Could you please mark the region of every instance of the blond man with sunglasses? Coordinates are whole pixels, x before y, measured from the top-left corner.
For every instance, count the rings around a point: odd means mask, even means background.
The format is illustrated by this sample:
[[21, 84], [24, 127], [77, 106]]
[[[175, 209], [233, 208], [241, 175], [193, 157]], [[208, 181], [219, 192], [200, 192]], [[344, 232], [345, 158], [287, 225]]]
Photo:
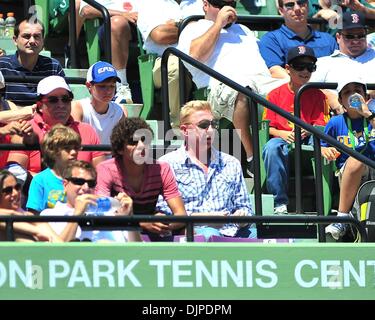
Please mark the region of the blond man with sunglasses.
[[288, 49], [300, 45], [309, 46], [314, 50], [316, 57], [328, 56], [337, 48], [337, 44], [334, 38], [328, 33], [315, 30], [307, 23], [308, 13], [308, 0], [278, 0], [278, 10], [284, 19], [284, 23], [279, 29], [266, 33], [261, 39], [259, 44], [260, 52], [266, 63], [273, 77], [278, 78], [288, 78], [288, 73], [285, 68]]
[[[70, 116], [71, 110], [71, 102], [73, 98], [73, 94], [65, 79], [59, 76], [49, 76], [40, 81], [37, 88], [38, 98], [36, 114], [30, 122], [35, 133], [41, 142], [46, 133], [56, 124], [62, 124], [71, 128], [81, 136], [82, 141], [82, 145], [96, 145], [101, 143], [96, 132], [89, 124], [77, 122]], [[39, 151], [12, 151], [8, 157], [8, 161], [15, 162], [32, 173], [33, 175], [41, 171], [41, 157]], [[77, 159], [92, 162], [94, 166], [105, 159], [103, 152], [91, 151], [80, 151]]]
[[[214, 118], [210, 103], [206, 101], [190, 101], [181, 109], [180, 118], [180, 129], [184, 139], [184, 144], [177, 150], [163, 156], [158, 160], [168, 162], [172, 168], [188, 214], [194, 216], [222, 216], [233, 215], [244, 216], [253, 214], [252, 208], [242, 171], [240, 162], [235, 158], [214, 148], [215, 132], [218, 128], [218, 120]], [[195, 234], [204, 235], [206, 241], [212, 236], [220, 236], [256, 238], [256, 229], [248, 227], [250, 225], [241, 226], [233, 224], [218, 225], [208, 224], [195, 226]], [[165, 202], [159, 197], [157, 210], [166, 214], [170, 214], [170, 210]]]
[[[264, 118], [270, 121], [269, 125], [270, 127], [269, 131], [271, 138], [266, 144], [263, 149], [263, 156], [267, 177], [267, 190], [274, 195], [274, 214], [287, 214], [288, 197], [287, 193], [288, 189], [288, 160], [289, 144], [293, 143], [295, 139], [294, 125], [277, 113], [265, 108], [264, 114]], [[271, 91], [267, 97], [269, 101], [292, 114], [294, 113], [294, 99], [297, 92], [304, 84], [308, 82], [312, 74], [316, 68], [316, 58], [313, 49], [305, 46], [298, 46], [292, 48], [288, 51], [286, 69], [290, 77], [290, 82], [279, 87]], [[312, 88], [304, 92], [301, 97], [301, 120], [312, 125], [324, 125], [328, 122], [329, 110], [325, 95], [320, 90]], [[304, 144], [313, 144], [307, 132], [302, 129], [301, 133]]]

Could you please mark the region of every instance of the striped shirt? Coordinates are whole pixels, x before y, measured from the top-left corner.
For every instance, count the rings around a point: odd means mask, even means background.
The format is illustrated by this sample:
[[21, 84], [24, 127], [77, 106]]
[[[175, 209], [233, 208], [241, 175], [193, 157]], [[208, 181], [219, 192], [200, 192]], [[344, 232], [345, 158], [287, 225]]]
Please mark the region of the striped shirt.
[[155, 212], [155, 208], [158, 197], [160, 195], [167, 201], [172, 198], [180, 196], [174, 176], [170, 167], [167, 163], [160, 163], [157, 161], [151, 164], [146, 164], [144, 168], [144, 174], [141, 188], [138, 192], [132, 189], [127, 183], [126, 173], [123, 168], [121, 161], [116, 158], [113, 158], [100, 163], [97, 167], [97, 184], [95, 192], [97, 194], [105, 196], [114, 196], [123, 191], [133, 199], [133, 208], [134, 214], [148, 214], [153, 215]]
[[[0, 71], [3, 73], [4, 77], [9, 76], [40, 76], [45, 77], [53, 75], [65, 76], [63, 69], [56, 59], [51, 58], [40, 55], [35, 66], [31, 71], [23, 67], [18, 60], [18, 52], [17, 54], [0, 57]], [[5, 88], [0, 90], [0, 93], [4, 94], [5, 99], [9, 100], [20, 106], [32, 105], [36, 102], [37, 94], [37, 83], [16, 83], [6, 82]]]
[[[251, 202], [247, 190], [240, 163], [237, 159], [232, 156], [212, 148], [211, 161], [209, 165], [207, 174], [197, 165], [192, 162], [183, 145], [178, 149], [163, 156], [159, 159], [160, 163], [164, 161], [170, 164], [175, 175], [179, 190], [181, 192], [187, 214], [196, 213], [225, 212], [232, 214], [237, 210], [244, 210], [249, 215], [253, 215], [252, 211]], [[233, 224], [227, 224], [220, 229], [221, 234], [234, 234], [238, 229], [237, 225]], [[157, 206], [157, 210], [170, 215], [170, 210], [164, 201], [160, 197]]]

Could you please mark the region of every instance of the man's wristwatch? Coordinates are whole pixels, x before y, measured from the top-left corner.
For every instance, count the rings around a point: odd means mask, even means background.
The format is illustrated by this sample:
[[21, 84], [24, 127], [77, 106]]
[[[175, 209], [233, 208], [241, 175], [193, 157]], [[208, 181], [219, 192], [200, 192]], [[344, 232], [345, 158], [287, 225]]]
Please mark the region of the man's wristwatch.
[[371, 112], [371, 115], [368, 117], [367, 118], [369, 121], [375, 118], [375, 112]]

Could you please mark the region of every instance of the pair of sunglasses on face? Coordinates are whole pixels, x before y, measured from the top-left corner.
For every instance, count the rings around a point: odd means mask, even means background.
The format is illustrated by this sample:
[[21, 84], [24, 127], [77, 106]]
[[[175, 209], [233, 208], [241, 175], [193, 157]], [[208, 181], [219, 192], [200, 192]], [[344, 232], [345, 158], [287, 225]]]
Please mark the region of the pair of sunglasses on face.
[[308, 62], [304, 63], [290, 63], [290, 65], [293, 69], [297, 71], [301, 71], [305, 70], [305, 69], [311, 73], [315, 71], [316, 71], [316, 64], [313, 62], [307, 63]]
[[228, 1], [228, 2], [221, 0], [206, 0], [214, 7], [220, 9], [224, 7], [225, 6], [230, 6], [234, 8], [236, 8], [237, 1]]
[[90, 188], [94, 188], [96, 185], [96, 180], [94, 179], [88, 179], [88, 180], [81, 178], [75, 177], [71, 177], [66, 179], [71, 182], [75, 185], [83, 186], [86, 182], [88, 186]]
[[218, 129], [219, 127], [219, 121], [216, 119], [209, 120], [207, 119], [208, 120], [203, 120], [196, 124], [195, 125], [199, 128], [205, 130], [207, 130], [210, 126], [214, 129]]
[[307, 4], [308, 2], [308, 0], [298, 0], [295, 2], [287, 2], [283, 4], [284, 7], [288, 9], [292, 9], [296, 6], [294, 5], [297, 4], [301, 7]]
[[6, 195], [8, 195], [12, 194], [14, 189], [19, 192], [22, 188], [22, 185], [19, 183], [17, 183], [17, 184], [13, 186], [9, 186], [2, 189], [2, 193]]
[[72, 101], [73, 99], [73, 97], [69, 95], [64, 95], [59, 97], [57, 96], [49, 96], [43, 97], [42, 102], [46, 103], [55, 104], [59, 102], [60, 100], [63, 103], [68, 103]]
[[349, 40], [363, 40], [365, 39], [367, 35], [365, 33], [363, 34], [347, 34], [341, 33], [344, 39]]

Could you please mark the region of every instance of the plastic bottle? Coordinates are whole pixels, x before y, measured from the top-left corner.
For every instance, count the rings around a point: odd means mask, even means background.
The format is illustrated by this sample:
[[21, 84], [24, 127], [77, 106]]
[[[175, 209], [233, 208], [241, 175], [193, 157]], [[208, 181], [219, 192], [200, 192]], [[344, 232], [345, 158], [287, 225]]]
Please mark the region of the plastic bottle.
[[361, 98], [363, 96], [359, 95], [361, 94], [355, 93], [348, 98], [349, 102], [349, 106], [352, 108], [358, 109], [360, 110], [362, 105]]
[[0, 37], [3, 37], [5, 32], [5, 21], [3, 17], [4, 17], [4, 15], [0, 13]]
[[86, 210], [86, 214], [89, 215], [102, 216], [108, 214], [112, 214], [121, 207], [121, 203], [117, 199], [110, 197], [101, 197], [96, 200], [97, 204], [96, 206], [94, 205], [89, 205]]
[[9, 12], [7, 13], [7, 17], [5, 20], [5, 29], [4, 36], [10, 38], [12, 38], [14, 35], [14, 30], [16, 22], [16, 19], [14, 18], [14, 14], [13, 12]]

